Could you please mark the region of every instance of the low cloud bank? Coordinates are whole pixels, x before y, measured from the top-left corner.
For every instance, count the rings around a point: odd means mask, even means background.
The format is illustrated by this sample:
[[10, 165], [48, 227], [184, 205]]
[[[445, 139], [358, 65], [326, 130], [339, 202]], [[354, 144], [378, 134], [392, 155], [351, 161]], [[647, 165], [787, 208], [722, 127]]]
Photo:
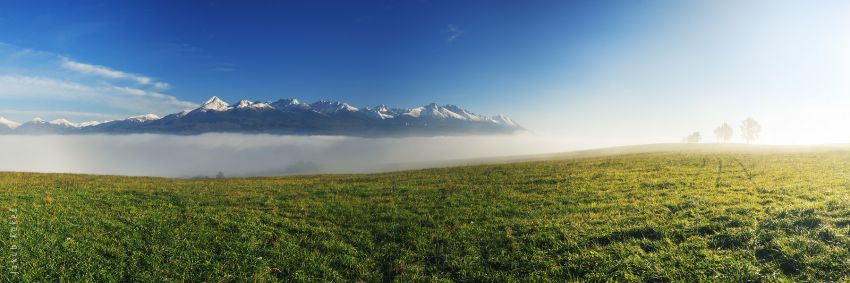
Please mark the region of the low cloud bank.
[[568, 150], [559, 140], [529, 135], [446, 137], [375, 138], [325, 136], [293, 136], [226, 134], [210, 134], [191, 136], [141, 134], [136, 135], [0, 136], [0, 171], [53, 172], [178, 177], [213, 176], [222, 171], [226, 176], [254, 176], [320, 173], [356, 173], [388, 171], [428, 167], [468, 159], [555, 152]]

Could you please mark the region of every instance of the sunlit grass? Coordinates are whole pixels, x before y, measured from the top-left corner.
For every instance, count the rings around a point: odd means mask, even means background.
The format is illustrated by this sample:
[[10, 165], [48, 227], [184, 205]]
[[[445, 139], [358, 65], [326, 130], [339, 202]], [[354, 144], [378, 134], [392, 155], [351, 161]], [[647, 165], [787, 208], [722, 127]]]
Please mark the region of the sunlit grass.
[[[0, 200], [6, 220], [12, 215], [8, 208], [17, 207], [19, 237], [0, 236], [0, 247], [19, 246], [19, 276], [10, 275], [8, 263], [1, 266], [3, 280], [43, 281], [57, 279], [67, 281], [226, 281], [230, 280], [363, 281], [500, 281], [536, 279], [687, 281], [850, 280], [850, 151], [754, 152], [750, 153], [689, 152], [645, 154], [435, 169], [370, 175], [338, 175], [271, 178], [191, 180], [50, 174], [0, 173]], [[2, 250], [3, 263], [10, 261], [10, 252]]]

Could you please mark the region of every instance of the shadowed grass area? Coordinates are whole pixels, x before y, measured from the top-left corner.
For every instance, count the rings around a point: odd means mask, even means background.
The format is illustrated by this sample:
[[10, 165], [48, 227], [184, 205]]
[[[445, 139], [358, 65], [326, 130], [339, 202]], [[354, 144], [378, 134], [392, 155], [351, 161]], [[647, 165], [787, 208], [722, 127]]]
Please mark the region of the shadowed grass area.
[[[850, 151], [815, 151], [704, 152], [692, 151], [638, 154], [435, 169], [368, 175], [332, 175], [266, 178], [193, 180], [79, 175], [0, 173], [0, 202], [3, 218], [18, 217], [18, 238], [0, 235], [3, 263], [14, 259], [9, 246], [18, 246], [19, 276], [10, 275], [10, 264], [3, 264], [1, 278], [8, 280], [119, 281], [225, 281], [246, 279], [260, 281], [525, 281], [529, 279], [615, 281], [838, 281], [850, 279]], [[5, 220], [2, 229], [7, 232], [12, 226]]]

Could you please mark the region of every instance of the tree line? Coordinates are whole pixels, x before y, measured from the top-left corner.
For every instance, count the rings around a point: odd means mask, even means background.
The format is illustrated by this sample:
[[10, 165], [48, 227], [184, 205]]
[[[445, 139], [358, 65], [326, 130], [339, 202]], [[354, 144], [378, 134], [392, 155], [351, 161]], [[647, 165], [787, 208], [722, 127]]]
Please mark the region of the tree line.
[[[740, 135], [746, 142], [748, 144], [758, 139], [761, 129], [760, 124], [752, 118], [749, 117], [741, 122], [740, 129]], [[724, 122], [723, 124], [714, 129], [714, 134], [717, 142], [730, 142], [734, 134], [734, 130], [729, 124]], [[698, 143], [702, 141], [702, 137], [701, 133], [697, 131], [683, 138], [682, 142], [689, 143]]]

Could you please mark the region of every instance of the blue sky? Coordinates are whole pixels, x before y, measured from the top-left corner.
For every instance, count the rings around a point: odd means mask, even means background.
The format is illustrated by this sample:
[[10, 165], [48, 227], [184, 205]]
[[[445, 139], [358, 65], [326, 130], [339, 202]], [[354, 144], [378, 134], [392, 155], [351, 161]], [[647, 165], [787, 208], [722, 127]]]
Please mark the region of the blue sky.
[[381, 103], [407, 108], [432, 102], [457, 104], [484, 114], [507, 114], [539, 134], [563, 136], [574, 144], [597, 145], [674, 141], [695, 130], [710, 138], [712, 128], [725, 121], [735, 125], [749, 115], [761, 120], [765, 127], [764, 142], [797, 143], [850, 141], [850, 135], [830, 130], [850, 122], [843, 109], [850, 106], [847, 80], [850, 31], [848, 2], [824, 1], [815, 6], [799, 1], [410, 1], [4, 1], [0, 14], [0, 115], [20, 121], [39, 116], [46, 119], [101, 120], [146, 113], [167, 114], [191, 107], [214, 95], [233, 101], [238, 99], [269, 100], [292, 97], [307, 101], [322, 99], [343, 100], [362, 107]]
[[[520, 2], [396, 1], [305, 1], [301, 2], [253, 1], [210, 2], [166, 1], [64, 1], [44, 2], [16, 1], [5, 4], [0, 16], [0, 40], [6, 44], [6, 55], [28, 50], [52, 54], [57, 58], [151, 78], [168, 84], [169, 88], [155, 90], [183, 101], [198, 103], [213, 95], [232, 100], [243, 98], [266, 100], [293, 97], [308, 101], [320, 99], [344, 100], [363, 107], [381, 103], [402, 106], [414, 106], [432, 102], [460, 104], [481, 111], [496, 111], [521, 99], [523, 87], [543, 80], [556, 80], [579, 61], [568, 50], [598, 37], [599, 31], [622, 32], [617, 25], [632, 4], [616, 3], [609, 5], [563, 1]], [[10, 75], [22, 68], [30, 76], [44, 77], [43, 72], [51, 72], [49, 58], [22, 58], [3, 70]], [[54, 78], [67, 81], [67, 74], [56, 74]], [[130, 83], [129, 87], [144, 89], [149, 86]], [[176, 109], [150, 109], [154, 112], [171, 111]], [[120, 109], [109, 109], [111, 113], [120, 113]]]

